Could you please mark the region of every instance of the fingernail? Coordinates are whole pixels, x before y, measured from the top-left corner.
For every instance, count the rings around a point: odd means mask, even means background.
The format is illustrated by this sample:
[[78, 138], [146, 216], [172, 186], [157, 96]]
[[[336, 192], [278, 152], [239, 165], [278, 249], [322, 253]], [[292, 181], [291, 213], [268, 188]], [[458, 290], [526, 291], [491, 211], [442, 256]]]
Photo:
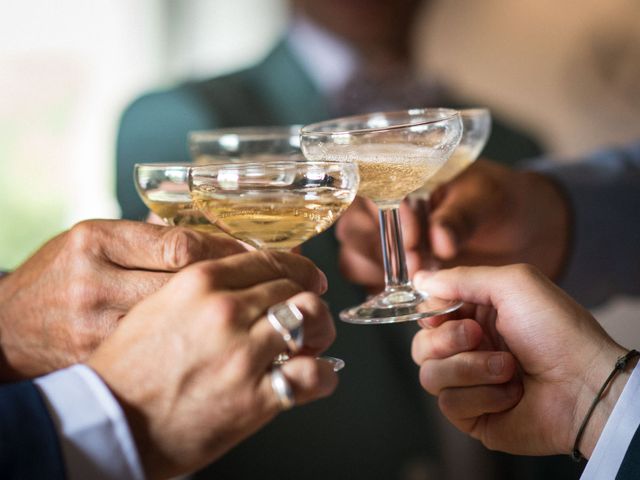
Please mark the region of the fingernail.
[[494, 354], [489, 357], [487, 362], [489, 371], [492, 375], [496, 376], [500, 375], [503, 371], [504, 367], [504, 360], [502, 354]]

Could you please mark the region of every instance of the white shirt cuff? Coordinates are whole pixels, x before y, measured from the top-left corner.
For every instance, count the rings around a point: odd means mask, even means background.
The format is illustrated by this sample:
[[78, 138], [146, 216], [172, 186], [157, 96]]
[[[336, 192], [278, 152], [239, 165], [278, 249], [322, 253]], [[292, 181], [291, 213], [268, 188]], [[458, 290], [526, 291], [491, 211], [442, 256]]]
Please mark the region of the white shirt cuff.
[[136, 448], [123, 411], [105, 384], [95, 372], [85, 365], [76, 365], [36, 379], [35, 383], [42, 393], [50, 412], [59, 435], [68, 478], [72, 480], [88, 479], [105, 480], [119, 479], [128, 480], [144, 480], [144, 475]]
[[580, 480], [594, 480], [615, 479], [624, 457], [634, 435], [640, 424], [640, 408], [637, 403], [640, 396], [640, 361], [632, 373], [619, 398], [606, 424], [589, 461], [582, 475]]

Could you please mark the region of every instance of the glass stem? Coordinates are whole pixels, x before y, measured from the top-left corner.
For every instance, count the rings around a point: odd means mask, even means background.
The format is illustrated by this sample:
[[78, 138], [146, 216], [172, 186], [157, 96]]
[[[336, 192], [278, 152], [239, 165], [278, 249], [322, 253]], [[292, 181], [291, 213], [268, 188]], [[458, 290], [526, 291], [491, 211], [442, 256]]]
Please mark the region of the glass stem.
[[385, 290], [395, 289], [393, 288], [410, 286], [408, 275], [400, 222], [399, 208], [379, 209], [380, 230], [385, 274]]

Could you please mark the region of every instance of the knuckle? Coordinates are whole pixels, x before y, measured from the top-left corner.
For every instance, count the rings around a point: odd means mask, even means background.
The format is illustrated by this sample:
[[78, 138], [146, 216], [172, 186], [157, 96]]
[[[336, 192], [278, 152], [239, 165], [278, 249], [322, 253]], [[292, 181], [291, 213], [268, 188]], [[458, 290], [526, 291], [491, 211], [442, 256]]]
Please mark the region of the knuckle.
[[219, 325], [223, 328], [233, 328], [237, 323], [243, 308], [242, 302], [235, 296], [231, 294], [218, 294], [213, 296], [211, 304], [211, 318]]
[[273, 272], [280, 277], [286, 277], [288, 276], [283, 264], [284, 255], [288, 255], [280, 252], [274, 252], [266, 250], [260, 250], [253, 253], [257, 257], [257, 261], [261, 262], [265, 267]]
[[420, 369], [419, 375], [421, 386], [429, 393], [435, 396], [439, 394], [441, 390], [437, 380], [436, 368], [433, 361], [426, 360], [422, 365]]
[[455, 397], [450, 390], [444, 389], [438, 396], [438, 406], [444, 416], [450, 419], [454, 419], [458, 417], [457, 407], [457, 403]]
[[279, 281], [283, 289], [287, 292], [292, 296], [303, 292], [302, 286], [295, 281], [289, 278], [284, 278]]
[[284, 252], [258, 251], [256, 254], [261, 262], [269, 269], [273, 272], [276, 278], [287, 278], [299, 280], [306, 286], [311, 285], [317, 280], [318, 275], [317, 270], [313, 263], [308, 259], [302, 256]]
[[213, 279], [214, 277], [211, 271], [213, 266], [208, 266], [204, 264], [197, 264], [179, 274], [178, 274], [185, 284], [185, 288], [191, 291], [200, 291], [212, 288]]
[[431, 337], [433, 355], [439, 358], [449, 356], [452, 354], [456, 344], [454, 333], [446, 322], [439, 329], [435, 330], [433, 335]]
[[188, 229], [179, 227], [169, 229], [162, 237], [163, 244], [162, 250], [163, 262], [168, 268], [175, 269], [180, 269], [199, 260], [198, 255], [199, 238], [195, 233]]
[[453, 369], [453, 377], [463, 381], [467, 381], [474, 376], [474, 362], [470, 359], [459, 355], [454, 364]]
[[530, 264], [520, 263], [522, 264], [516, 264], [509, 267], [513, 273], [514, 278], [519, 281], [530, 282], [539, 279], [543, 274], [534, 266]]
[[256, 364], [255, 356], [249, 348], [240, 347], [234, 349], [229, 358], [229, 364], [230, 370], [234, 372], [241, 379], [247, 378], [255, 369], [255, 362]]
[[67, 237], [68, 247], [75, 252], [90, 252], [95, 246], [95, 238], [98, 227], [95, 221], [83, 221], [73, 226], [68, 232]]

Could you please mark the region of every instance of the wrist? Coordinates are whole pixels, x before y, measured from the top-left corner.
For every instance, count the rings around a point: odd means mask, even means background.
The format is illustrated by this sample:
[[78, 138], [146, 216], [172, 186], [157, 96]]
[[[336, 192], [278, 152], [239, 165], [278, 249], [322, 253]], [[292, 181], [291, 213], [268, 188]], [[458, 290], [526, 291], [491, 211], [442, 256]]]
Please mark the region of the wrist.
[[[582, 437], [577, 447], [582, 455], [586, 458], [590, 458], [593, 451], [612, 412], [638, 361], [637, 357], [630, 360], [624, 369], [617, 372], [599, 399], [591, 416], [587, 421]], [[627, 353], [627, 350], [615, 344], [611, 344], [602, 349], [597, 361], [592, 362], [586, 370], [590, 373], [585, 377], [585, 382], [576, 403], [571, 441], [575, 442], [578, 431], [587, 413], [607, 378], [611, 373], [618, 359]], [[570, 449], [575, 448], [572, 443]]]

